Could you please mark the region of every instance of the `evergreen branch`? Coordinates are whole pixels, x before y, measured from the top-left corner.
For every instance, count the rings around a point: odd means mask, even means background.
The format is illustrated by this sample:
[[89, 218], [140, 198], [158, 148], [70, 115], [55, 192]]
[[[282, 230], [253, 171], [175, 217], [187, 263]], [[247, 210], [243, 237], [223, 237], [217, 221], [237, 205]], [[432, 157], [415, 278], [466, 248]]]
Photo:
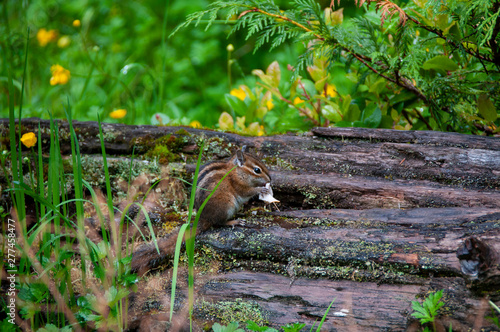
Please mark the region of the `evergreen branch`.
[[451, 47], [456, 48], [460, 48], [470, 55], [475, 57], [481, 61], [485, 61], [499, 65], [500, 65], [500, 59], [491, 58], [486, 56], [479, 53], [479, 47], [477, 51], [475, 51], [471, 48], [466, 47], [462, 47], [454, 41], [446, 37], [443, 31], [437, 28], [428, 26], [422, 23], [417, 19], [410, 16], [406, 13], [408, 20], [413, 22], [421, 28], [435, 34], [439, 37], [445, 40]]
[[284, 21], [286, 21], [294, 25], [307, 32], [311, 33], [318, 39], [323, 41], [326, 39], [321, 36], [305, 26], [300, 23], [289, 18], [283, 15], [275, 14], [265, 11], [257, 7], [253, 7], [255, 8], [242, 12], [238, 18], [238, 19], [251, 12], [255, 12], [272, 17], [276, 19], [280, 19]]
[[379, 76], [401, 87], [406, 89], [414, 94], [419, 98], [426, 102], [430, 99], [426, 96], [415, 86], [407, 79], [403, 77], [400, 77], [397, 71], [395, 73], [395, 78], [390, 77], [380, 72], [361, 57], [358, 57], [356, 53], [352, 52], [351, 53], [355, 58], [366, 66], [366, 67]]
[[[495, 22], [489, 42], [493, 55], [494, 60], [495, 58], [495, 64], [500, 65], [500, 53], [499, 46], [496, 40], [498, 35], [500, 32], [500, 20], [497, 19]], [[496, 1], [493, 6], [492, 12], [497, 13], [500, 11], [500, 1]]]
[[400, 7], [388, 0], [355, 0], [356, 4], [360, 7], [366, 2], [368, 7], [370, 3], [375, 2], [377, 10], [381, 9], [381, 24], [383, 25], [386, 19], [391, 17], [397, 13], [399, 14], [399, 25], [404, 26], [407, 21], [411, 21], [421, 28], [430, 32], [445, 40], [452, 47], [456, 49], [463, 49], [465, 52], [481, 61], [493, 63], [498, 66], [500, 66], [500, 51], [498, 50], [498, 46], [496, 42], [496, 37], [500, 31], [500, 23], [498, 19], [495, 19], [495, 15], [498, 16], [498, 12], [500, 8], [500, 4], [497, 0], [494, 4], [492, 11], [494, 15], [488, 19], [495, 20], [495, 26], [494, 31], [489, 39], [492, 52], [497, 52], [491, 57], [486, 56], [479, 53], [479, 49], [476, 51], [471, 48], [463, 47], [456, 42], [446, 37], [445, 33], [441, 30], [439, 28], [428, 26], [422, 23], [417, 19], [409, 15]]

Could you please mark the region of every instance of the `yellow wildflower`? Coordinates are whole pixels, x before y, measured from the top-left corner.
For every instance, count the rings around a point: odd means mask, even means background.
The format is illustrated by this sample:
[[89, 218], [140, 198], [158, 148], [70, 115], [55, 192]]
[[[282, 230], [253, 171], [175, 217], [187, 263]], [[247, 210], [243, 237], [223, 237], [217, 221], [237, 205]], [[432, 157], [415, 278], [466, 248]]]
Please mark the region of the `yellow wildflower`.
[[304, 103], [305, 101], [298, 97], [295, 97], [294, 101], [293, 102], [294, 105], [298, 105]]
[[52, 77], [50, 79], [50, 84], [53, 85], [61, 84], [62, 85], [67, 84], [70, 78], [70, 71], [64, 68], [58, 64], [51, 66]]
[[59, 48], [64, 48], [68, 47], [71, 42], [71, 40], [69, 36], [63, 36], [58, 39], [57, 44]]
[[324, 97], [329, 97], [327, 96], [334, 97], [337, 95], [335, 88], [335, 86], [331, 84], [329, 84], [327, 85], [326, 94], [324, 90], [322, 93], [323, 98]]
[[126, 116], [127, 112], [125, 109], [117, 109], [119, 110], [112, 111], [109, 115], [111, 118], [116, 119], [120, 119]]
[[57, 38], [58, 32], [55, 30], [46, 30], [44, 27], [37, 32], [37, 36], [36, 36], [40, 46], [45, 47], [48, 43], [56, 40]]
[[229, 52], [233, 52], [234, 50], [234, 46], [232, 44], [228, 44], [227, 47], [227, 51]]
[[33, 132], [29, 132], [22, 135], [24, 136], [21, 137], [21, 141], [27, 148], [31, 148], [32, 147], [36, 144], [37, 140], [36, 136]]
[[72, 25], [75, 27], [80, 27], [81, 25], [81, 21], [77, 19], [73, 21]]
[[195, 120], [191, 122], [190, 125], [191, 127], [196, 128], [202, 128], [202, 126], [200, 122], [196, 120]]
[[266, 107], [270, 110], [271, 110], [275, 107], [274, 106], [272, 99], [268, 99], [266, 102]]
[[258, 136], [264, 136], [265, 134], [264, 126], [262, 125], [261, 124], [257, 135]]
[[246, 93], [241, 88], [237, 89], [236, 88], [231, 90], [230, 94], [238, 98], [243, 101], [244, 101], [246, 97]]

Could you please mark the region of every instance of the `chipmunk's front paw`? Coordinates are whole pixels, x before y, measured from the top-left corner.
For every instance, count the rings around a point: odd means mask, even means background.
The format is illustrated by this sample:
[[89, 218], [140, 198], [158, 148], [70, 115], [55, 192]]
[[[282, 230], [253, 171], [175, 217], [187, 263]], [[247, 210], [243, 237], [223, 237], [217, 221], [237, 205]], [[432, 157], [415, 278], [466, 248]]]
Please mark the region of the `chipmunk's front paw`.
[[272, 185], [268, 182], [265, 187], [264, 186], [259, 194], [259, 199], [269, 204], [279, 202], [278, 200], [273, 197], [273, 192], [271, 186]]
[[245, 221], [241, 219], [236, 219], [238, 220], [232, 220], [227, 222], [226, 225], [230, 226], [234, 229], [235, 225], [236, 226], [246, 227], [247, 225]]

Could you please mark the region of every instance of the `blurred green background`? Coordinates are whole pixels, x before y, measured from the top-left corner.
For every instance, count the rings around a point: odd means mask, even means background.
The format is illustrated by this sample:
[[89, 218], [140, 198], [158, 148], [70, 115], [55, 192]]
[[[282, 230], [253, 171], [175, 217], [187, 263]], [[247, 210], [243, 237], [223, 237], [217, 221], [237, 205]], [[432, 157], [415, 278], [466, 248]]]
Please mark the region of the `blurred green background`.
[[[245, 40], [244, 32], [228, 36], [232, 26], [221, 21], [206, 31], [203, 22], [198, 26], [179, 30], [173, 37], [167, 38], [178, 24], [182, 23], [190, 13], [206, 9], [210, 2], [202, 0], [182, 1], [145, 0], [141, 1], [66, 1], [42, 0], [28, 1], [10, 0], [3, 3], [2, 23], [0, 27], [2, 56], [0, 87], [0, 117], [8, 117], [7, 80], [7, 66], [11, 67], [17, 92], [20, 93], [23, 73], [26, 39], [29, 27], [27, 70], [23, 103], [23, 117], [49, 118], [48, 110], [57, 118], [64, 118], [64, 108], [70, 103], [74, 119], [82, 121], [96, 121], [98, 112], [104, 121], [131, 124], [189, 124], [195, 121], [206, 127], [215, 127], [221, 112], [230, 110], [223, 96], [240, 83], [251, 85], [257, 79], [250, 73], [254, 68], [266, 68], [275, 59], [283, 65], [294, 64], [303, 47], [299, 44], [288, 44], [270, 52], [264, 47], [253, 53], [254, 40]], [[68, 84], [51, 85], [51, 67], [57, 64], [70, 72]], [[128, 112], [124, 118], [113, 119], [109, 113], [123, 108]], [[234, 45], [231, 69], [228, 73], [228, 44]], [[12, 61], [7, 59], [4, 51], [11, 45]], [[277, 1], [280, 6], [287, 7], [288, 1]], [[231, 74], [231, 87], [228, 81]]]
[[[237, 16], [215, 21], [205, 30], [210, 15], [205, 15], [198, 26], [190, 25], [172, 33], [191, 14], [208, 9], [217, 2], [200, 0], [186, 1], [165, 0], [103, 1], [8, 0], [1, 3], [0, 45], [1, 57], [0, 90], [0, 118], [9, 117], [9, 72], [14, 79], [16, 111], [20, 106], [25, 57], [27, 53], [24, 97], [22, 101], [22, 117], [49, 118], [49, 112], [56, 118], [65, 118], [65, 110], [70, 108], [75, 120], [96, 121], [98, 113], [103, 121], [129, 124], [186, 125], [234, 131], [248, 135], [260, 135], [292, 131], [304, 131], [316, 126], [332, 126], [454, 131], [466, 133], [496, 135], [500, 133], [499, 71], [494, 61], [484, 62], [496, 52], [488, 47], [493, 26], [475, 27], [483, 21], [467, 9], [470, 2], [452, 0], [446, 12], [435, 0], [433, 6], [419, 0], [378, 3], [381, 7], [362, 5], [359, 9], [354, 2], [335, 3], [335, 8], [329, 8], [331, 1], [275, 1], [278, 7], [264, 1], [259, 4], [274, 13], [271, 20], [258, 22], [259, 18], [243, 11], [255, 5], [241, 0], [238, 12], [249, 25], [231, 34]], [[269, 44], [293, 28], [290, 17], [308, 26], [295, 36], [301, 43], [288, 40], [271, 50]], [[314, 54], [295, 80], [291, 80], [291, 70], [316, 45], [330, 43], [325, 54]], [[394, 7], [423, 21], [400, 24]], [[279, 32], [254, 51], [266, 29]], [[371, 63], [372, 69], [352, 57], [353, 53], [360, 54]], [[498, 19], [485, 4], [482, 14], [492, 20]], [[215, 17], [225, 18], [226, 9], [213, 12]], [[309, 37], [324, 32], [319, 44]], [[319, 15], [311, 14], [319, 3]], [[401, 74], [403, 84], [394, 84]], [[253, 29], [254, 35], [247, 39], [247, 33]], [[393, 83], [389, 82], [384, 73], [390, 76]]]

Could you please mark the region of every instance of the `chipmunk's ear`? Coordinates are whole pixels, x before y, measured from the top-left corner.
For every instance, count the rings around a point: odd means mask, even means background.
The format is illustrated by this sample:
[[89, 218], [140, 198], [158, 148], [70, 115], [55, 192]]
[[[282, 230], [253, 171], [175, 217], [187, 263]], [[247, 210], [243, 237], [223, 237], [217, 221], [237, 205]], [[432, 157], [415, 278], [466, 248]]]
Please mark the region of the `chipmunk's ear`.
[[234, 164], [238, 166], [242, 166], [245, 162], [245, 156], [243, 152], [243, 149], [236, 151], [236, 155], [234, 160]]

